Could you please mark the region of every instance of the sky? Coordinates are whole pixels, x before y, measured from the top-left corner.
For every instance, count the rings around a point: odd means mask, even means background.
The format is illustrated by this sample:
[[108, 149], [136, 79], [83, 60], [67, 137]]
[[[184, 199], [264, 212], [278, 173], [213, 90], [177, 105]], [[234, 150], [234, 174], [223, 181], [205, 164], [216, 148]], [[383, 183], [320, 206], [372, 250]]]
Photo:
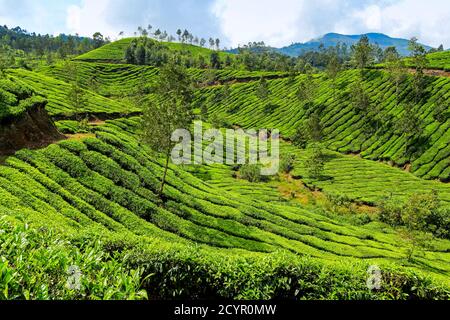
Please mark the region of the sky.
[[206, 38], [215, 37], [222, 39], [222, 45], [228, 47], [236, 47], [252, 41], [263, 41], [268, 45], [280, 47], [297, 42], [305, 42], [330, 32], [349, 34], [358, 34], [372, 32], [381, 32], [394, 37], [409, 38], [416, 36], [423, 43], [436, 47], [443, 43], [445, 48], [450, 48], [450, 0], [254, 0], [0, 0], [0, 25], [11, 27], [19, 26], [33, 32], [54, 34], [67, 33], [89, 36], [98, 31], [115, 40], [121, 30], [131, 37], [138, 26], [146, 26], [150, 24], [174, 34], [178, 28], [186, 28], [195, 35]]

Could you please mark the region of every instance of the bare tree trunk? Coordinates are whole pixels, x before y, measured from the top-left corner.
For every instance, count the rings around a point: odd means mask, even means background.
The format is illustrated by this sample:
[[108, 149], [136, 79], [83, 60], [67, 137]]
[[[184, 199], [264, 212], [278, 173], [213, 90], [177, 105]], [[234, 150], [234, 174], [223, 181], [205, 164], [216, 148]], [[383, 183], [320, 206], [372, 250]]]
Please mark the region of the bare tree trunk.
[[170, 148], [169, 148], [167, 153], [166, 154], [166, 160], [164, 172], [163, 177], [161, 183], [161, 187], [159, 193], [160, 197], [161, 196], [163, 195], [164, 187], [165, 185], [168, 168], [170, 157]]

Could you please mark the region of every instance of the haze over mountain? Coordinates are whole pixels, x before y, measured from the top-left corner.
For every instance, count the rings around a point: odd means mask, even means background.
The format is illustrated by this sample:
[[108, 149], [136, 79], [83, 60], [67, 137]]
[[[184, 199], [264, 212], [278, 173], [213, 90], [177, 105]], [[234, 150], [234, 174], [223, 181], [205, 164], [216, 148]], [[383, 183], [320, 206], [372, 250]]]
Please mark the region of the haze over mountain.
[[[348, 45], [349, 47], [358, 42], [363, 35], [346, 35], [335, 33], [329, 33], [317, 39], [311, 40], [305, 43], [295, 43], [289, 46], [277, 49], [278, 52], [291, 56], [298, 56], [305, 52], [318, 50], [321, 44], [323, 44], [325, 48], [335, 46], [339, 43]], [[384, 49], [390, 46], [395, 46], [400, 54], [404, 56], [409, 55], [408, 46], [409, 39], [393, 38], [381, 33], [368, 33], [367, 35], [371, 43], [378, 44], [383, 49]], [[424, 45], [428, 51], [432, 47]]]

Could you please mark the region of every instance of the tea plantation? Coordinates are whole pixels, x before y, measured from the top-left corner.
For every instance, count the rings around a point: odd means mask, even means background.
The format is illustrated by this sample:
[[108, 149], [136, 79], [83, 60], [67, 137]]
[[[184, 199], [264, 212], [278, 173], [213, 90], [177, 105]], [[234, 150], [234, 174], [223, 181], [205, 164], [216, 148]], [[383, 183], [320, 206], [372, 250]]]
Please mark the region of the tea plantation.
[[[280, 72], [254, 72], [239, 70], [216, 70], [189, 69], [188, 73], [196, 82], [194, 104], [200, 117], [221, 118], [225, 127], [233, 125], [245, 128], [279, 128], [282, 136], [281, 155], [295, 155], [292, 172], [259, 182], [245, 181], [238, 172], [242, 168], [224, 165], [178, 166], [169, 164], [164, 192], [159, 195], [160, 181], [164, 173], [164, 159], [141, 141], [139, 133], [142, 106], [130, 102], [142, 84], [148, 89], [159, 76], [158, 67], [123, 64], [123, 53], [131, 40], [123, 39], [74, 59], [81, 88], [88, 100], [82, 110], [75, 110], [68, 100], [72, 81], [62, 62], [34, 70], [8, 69], [4, 80], [0, 80], [0, 120], [24, 113], [32, 101], [47, 102], [46, 109], [62, 133], [78, 134], [37, 149], [23, 149], [0, 161], [0, 299], [171, 299], [175, 298], [284, 299], [450, 299], [450, 240], [440, 237], [427, 238], [426, 245], [418, 244], [415, 237], [404, 236], [404, 227], [385, 224], [375, 216], [358, 223], [312, 201], [304, 203], [295, 199], [301, 183], [312, 197], [322, 194], [345, 197], [351, 203], [376, 209], [386, 196], [404, 201], [418, 193], [436, 191], [439, 204], [445, 209], [450, 208], [450, 156], [450, 120], [438, 121], [432, 115], [437, 99], [449, 99], [450, 79], [429, 76], [425, 95], [414, 111], [422, 121], [423, 130], [420, 147], [412, 153], [404, 153], [405, 136], [397, 131], [396, 121], [403, 116], [404, 105], [395, 103], [395, 88], [384, 71], [368, 71], [363, 83], [383, 125], [367, 133], [367, 119], [352, 106], [351, 91], [360, 71], [349, 70], [339, 73], [334, 91], [329, 79], [322, 73], [313, 76], [317, 91], [313, 105], [320, 110], [327, 159], [322, 178], [311, 178], [305, 165], [309, 151], [295, 146], [290, 141], [308, 116], [308, 109], [296, 94], [306, 75], [293, 76]], [[382, 287], [376, 290], [367, 288], [368, 268], [375, 265], [382, 269]], [[80, 268], [82, 282], [77, 290], [65, 285], [73, 267]], [[267, 78], [268, 94], [265, 100], [257, 94], [261, 76]], [[411, 100], [411, 80], [409, 78], [400, 98], [403, 103]], [[77, 112], [103, 121], [83, 123], [76, 118]], [[203, 49], [189, 47], [193, 54], [206, 54]], [[222, 97], [226, 82], [230, 97]], [[154, 99], [151, 90], [144, 90], [147, 97]], [[175, 51], [180, 44], [165, 44]]]

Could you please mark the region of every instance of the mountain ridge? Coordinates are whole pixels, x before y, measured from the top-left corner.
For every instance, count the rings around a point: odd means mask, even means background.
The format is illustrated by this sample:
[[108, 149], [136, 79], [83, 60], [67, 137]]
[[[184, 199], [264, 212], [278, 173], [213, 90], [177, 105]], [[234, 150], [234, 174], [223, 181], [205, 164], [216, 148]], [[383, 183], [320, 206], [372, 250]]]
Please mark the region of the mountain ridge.
[[[314, 51], [318, 51], [322, 44], [325, 48], [335, 46], [338, 44], [345, 44], [349, 47], [359, 41], [361, 37], [365, 35], [368, 36], [369, 40], [372, 44], [378, 44], [383, 50], [390, 46], [395, 46], [398, 52], [403, 56], [409, 56], [408, 44], [409, 40], [401, 38], [394, 38], [382, 33], [371, 33], [348, 35], [332, 32], [319, 37], [315, 38], [303, 43], [299, 42], [293, 43], [290, 45], [279, 48], [270, 47], [270, 49], [274, 51], [288, 56], [295, 57], [299, 56], [304, 53]], [[428, 50], [432, 49], [432, 46], [424, 45], [425, 49]], [[237, 53], [237, 49], [234, 49], [227, 52]]]

